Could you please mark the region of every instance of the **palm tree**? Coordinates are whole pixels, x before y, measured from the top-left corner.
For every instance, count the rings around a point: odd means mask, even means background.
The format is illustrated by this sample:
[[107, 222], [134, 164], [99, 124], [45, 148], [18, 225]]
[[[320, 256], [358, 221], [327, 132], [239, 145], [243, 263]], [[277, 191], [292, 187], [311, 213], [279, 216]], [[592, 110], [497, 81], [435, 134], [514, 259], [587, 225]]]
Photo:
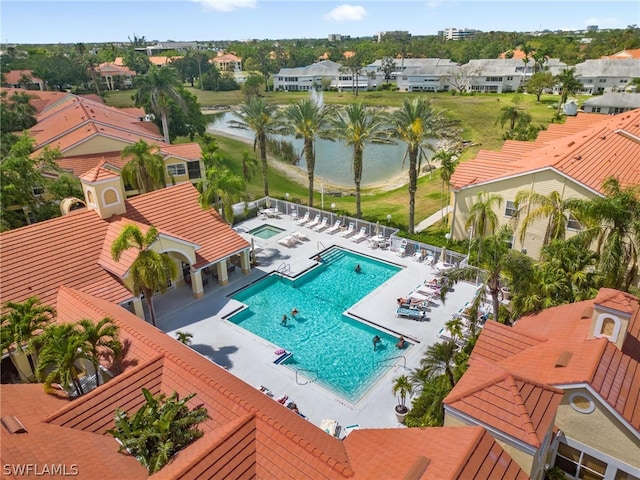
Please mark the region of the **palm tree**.
[[157, 148], [149, 145], [142, 139], [135, 143], [127, 146], [121, 151], [121, 158], [125, 159], [129, 159], [122, 170], [122, 177], [125, 182], [141, 193], [146, 193], [166, 187], [165, 168], [163, 157], [157, 152]]
[[618, 179], [609, 176], [603, 183], [604, 196], [586, 200], [574, 200], [569, 203], [569, 207], [575, 210], [585, 218], [593, 221], [594, 226], [583, 230], [578, 236], [588, 245], [593, 241], [597, 241], [596, 251], [599, 256], [598, 266], [603, 276], [605, 287], [627, 290], [638, 272], [638, 261], [640, 233], [640, 187], [634, 185], [623, 188]]
[[521, 100], [521, 95], [517, 94], [512, 98], [512, 105], [508, 105], [501, 108], [500, 115], [495, 124], [499, 123], [501, 128], [508, 122], [510, 131], [514, 130], [516, 126], [521, 127], [526, 127], [531, 121], [531, 115], [525, 109], [520, 106]]
[[407, 413], [408, 409], [406, 406], [406, 402], [407, 396], [413, 395], [413, 385], [407, 375], [401, 375], [393, 380], [392, 387], [392, 391], [394, 395], [397, 395], [398, 399], [398, 404], [395, 408], [397, 413], [402, 415]]
[[234, 219], [233, 204], [240, 201], [242, 192], [244, 192], [246, 185], [242, 177], [234, 173], [228, 168], [218, 164], [207, 169], [206, 174], [206, 187], [199, 197], [199, 202], [202, 208], [207, 208], [213, 205], [217, 210], [221, 210], [224, 218], [227, 223], [232, 224]]
[[433, 378], [445, 374], [452, 389], [456, 383], [453, 371], [457, 346], [454, 340], [443, 341], [429, 346], [420, 362], [421, 366], [424, 370], [425, 374], [427, 378]]
[[575, 96], [576, 93], [582, 88], [582, 84], [577, 80], [575, 67], [566, 68], [554, 78], [561, 87], [560, 98], [557, 111], [557, 115], [560, 115], [562, 105], [566, 102], [569, 95]]
[[178, 331], [176, 333], [176, 338], [177, 340], [185, 345], [190, 345], [192, 342], [193, 334], [188, 332]]
[[188, 395], [181, 399], [175, 391], [169, 398], [164, 394], [159, 394], [156, 398], [144, 387], [142, 391], [146, 401], [132, 416], [117, 407], [115, 414], [115, 427], [107, 432], [121, 442], [120, 451], [126, 451], [138, 459], [142, 465], [146, 467], [150, 475], [156, 473], [166, 465], [172, 456], [203, 435], [202, 431], [197, 428], [199, 424], [210, 418], [206, 409], [202, 405], [189, 409], [188, 404], [195, 394]]
[[313, 204], [315, 159], [314, 142], [316, 138], [334, 140], [330, 132], [331, 112], [328, 108], [312, 99], [304, 99], [296, 103], [287, 107], [282, 113], [281, 119], [282, 125], [282, 133], [286, 134], [293, 135], [298, 139], [303, 139], [304, 144], [303, 149], [307, 167], [307, 172], [309, 188], [308, 195], [308, 203], [311, 208]]
[[442, 181], [441, 202], [441, 209], [444, 219], [444, 213], [445, 185], [449, 190], [451, 179], [459, 162], [459, 157], [452, 151], [438, 150], [433, 157], [433, 160], [440, 160], [440, 173]]
[[39, 364], [35, 374], [41, 379], [44, 373], [44, 387], [47, 392], [53, 391], [52, 384], [56, 383], [66, 390], [69, 386], [73, 385], [76, 395], [83, 395], [84, 391], [78, 377], [81, 371], [75, 364], [79, 359], [90, 359], [84, 339], [79, 333], [75, 324], [51, 324], [37, 342], [42, 345], [39, 357]]
[[408, 230], [409, 234], [414, 234], [415, 208], [415, 199], [418, 178], [421, 167], [422, 158], [428, 160], [425, 154], [425, 149], [433, 149], [428, 141], [441, 136], [446, 124], [441, 114], [432, 109], [430, 101], [423, 98], [416, 98], [412, 100], [404, 99], [402, 107], [392, 113], [389, 119], [391, 126], [390, 132], [392, 136], [406, 143], [407, 148], [403, 161], [408, 157], [409, 161], [409, 182], [408, 186], [409, 194], [409, 223]]
[[266, 147], [268, 135], [273, 133], [275, 125], [274, 114], [276, 109], [274, 106], [268, 105], [263, 97], [253, 97], [240, 106], [240, 111], [233, 114], [240, 120], [233, 120], [229, 121], [232, 127], [255, 131], [254, 142], [254, 150], [259, 152], [262, 168], [264, 195], [268, 197], [269, 191], [267, 169], [268, 168]]
[[362, 214], [361, 209], [360, 189], [363, 167], [363, 156], [365, 145], [369, 143], [390, 143], [383, 137], [385, 125], [383, 117], [375, 110], [364, 106], [360, 103], [354, 103], [337, 112], [335, 117], [332, 121], [333, 134], [338, 138], [344, 140], [347, 146], [352, 146], [353, 150], [352, 165], [356, 190], [356, 217], [360, 219]]
[[242, 156], [242, 167], [243, 177], [245, 182], [249, 182], [255, 175], [258, 164], [257, 160], [255, 156], [251, 156], [248, 151], [243, 151]]
[[[474, 203], [470, 210], [469, 216], [465, 224], [465, 229], [472, 228], [472, 238], [484, 238], [487, 234], [494, 235], [496, 227], [498, 224], [498, 218], [493, 207], [500, 207], [502, 202], [502, 197], [498, 194], [491, 194], [481, 191], [478, 195], [478, 201]], [[482, 246], [482, 242], [478, 242], [478, 256], [480, 256]]]
[[135, 296], [144, 295], [148, 308], [152, 325], [156, 326], [156, 320], [153, 302], [153, 296], [156, 291], [166, 292], [169, 281], [177, 274], [177, 267], [168, 254], [157, 252], [151, 248], [160, 235], [156, 227], [150, 227], [145, 234], [136, 224], [126, 225], [111, 246], [111, 255], [115, 261], [119, 261], [123, 253], [130, 249], [137, 250], [137, 256], [130, 266], [125, 283]]
[[564, 240], [566, 232], [566, 227], [569, 220], [568, 213], [568, 205], [570, 201], [562, 198], [561, 194], [557, 191], [553, 191], [546, 195], [534, 191], [526, 190], [517, 192], [514, 202], [517, 209], [516, 218], [521, 219], [520, 230], [520, 242], [524, 243], [527, 228], [534, 222], [542, 218], [548, 218], [543, 244], [545, 245], [554, 240]]
[[105, 317], [96, 323], [88, 319], [82, 319], [77, 323], [80, 328], [79, 333], [84, 342], [86, 347], [86, 351], [90, 358], [94, 368], [96, 387], [100, 385], [99, 364], [100, 356], [106, 354], [115, 358], [122, 349], [122, 344], [118, 339], [119, 327], [113, 323], [112, 319]]
[[160, 116], [165, 143], [170, 144], [168, 118], [172, 101], [184, 107], [185, 103], [180, 93], [180, 83], [173, 68], [160, 68], [153, 65], [146, 74], [137, 77], [137, 82], [138, 90], [135, 96], [135, 102], [137, 106], [149, 105], [153, 113]]
[[31, 297], [22, 303], [8, 301], [3, 304], [4, 313], [0, 318], [0, 327], [1, 349], [2, 353], [6, 350], [9, 354], [12, 362], [19, 373], [23, 381], [35, 381], [36, 359], [37, 349], [32, 348], [31, 340], [52, 321], [56, 314], [55, 308], [47, 305], [42, 305], [37, 297]]

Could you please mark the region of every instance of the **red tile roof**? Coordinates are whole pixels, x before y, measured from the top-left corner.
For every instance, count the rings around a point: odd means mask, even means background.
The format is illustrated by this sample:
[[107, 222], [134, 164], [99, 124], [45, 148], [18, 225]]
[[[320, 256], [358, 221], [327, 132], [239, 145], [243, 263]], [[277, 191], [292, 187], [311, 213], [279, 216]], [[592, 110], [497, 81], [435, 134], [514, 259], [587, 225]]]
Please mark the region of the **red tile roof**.
[[546, 133], [542, 132], [534, 144], [539, 148], [527, 150], [518, 144], [510, 143], [501, 152], [480, 151], [476, 158], [461, 164], [454, 173], [451, 182], [454, 190], [545, 169], [552, 169], [572, 178], [577, 182], [594, 191], [602, 193], [602, 183], [609, 176], [616, 176], [623, 186], [640, 184], [640, 165], [637, 161], [640, 156], [640, 109], [613, 116], [596, 119], [592, 116], [578, 115], [577, 119], [570, 121], [563, 125], [551, 124]]
[[119, 407], [131, 412], [142, 404], [141, 388], [145, 387], [154, 393], [196, 393], [189, 406], [203, 405], [212, 417], [201, 425], [204, 435], [179, 453], [154, 477], [160, 479], [235, 478], [298, 479], [401, 478], [410, 471], [421, 473], [417, 478], [518, 480], [529, 478], [484, 429], [477, 427], [454, 427], [426, 429], [357, 430], [341, 442], [207, 359], [129, 312], [109, 302], [73, 289], [61, 287], [57, 300], [58, 322], [67, 322], [86, 317], [96, 321], [109, 316], [120, 328], [120, 336], [127, 349], [121, 365], [123, 372], [99, 388], [74, 401], [66, 401], [45, 395], [40, 385], [2, 385], [2, 415], [17, 415], [29, 430], [27, 434], [8, 435], [3, 428], [0, 458], [3, 463], [66, 463], [78, 465], [78, 478], [147, 479], [147, 473], [133, 457], [117, 453], [118, 445], [112, 437], [103, 432], [113, 424], [114, 409]]
[[604, 56], [601, 58], [616, 59], [640, 59], [640, 49], [627, 49], [613, 54], [609, 56]]
[[23, 75], [31, 78], [33, 82], [43, 82], [43, 80], [34, 75], [32, 70], [12, 70], [7, 72], [3, 72], [5, 80], [5, 84], [14, 85], [19, 84], [21, 80]]
[[[601, 289], [596, 299], [551, 308], [522, 318], [512, 328], [492, 322], [487, 322], [470, 357], [470, 367], [444, 402], [452, 405], [470, 394], [481, 390], [493, 382], [498, 372], [506, 372], [515, 379], [520, 378], [539, 385], [558, 386], [573, 384], [588, 384], [634, 429], [640, 432], [640, 308], [637, 298], [629, 294], [610, 289]], [[622, 351], [607, 339], [589, 337], [594, 305], [600, 305], [608, 309], [614, 309], [630, 316]], [[514, 419], [507, 426], [492, 418], [493, 402], [487, 401], [483, 406], [478, 400], [482, 396], [472, 395], [474, 399], [468, 407], [468, 414], [474, 408], [474, 416], [482, 422], [508, 431], [519, 427]]]
[[32, 97], [29, 103], [36, 109], [36, 114], [40, 114], [47, 109], [59, 102], [63, 102], [68, 97], [72, 97], [72, 93], [64, 92], [36, 91], [20, 89], [12, 89], [0, 88], [0, 91], [8, 91], [9, 98], [13, 92], [22, 92], [26, 93]]
[[110, 273], [98, 264], [110, 223], [120, 221], [122, 217], [148, 225], [153, 225], [160, 230], [200, 246], [196, 253], [196, 268], [202, 268], [248, 248], [249, 244], [232, 230], [213, 209], [202, 210], [198, 203], [198, 192], [189, 182], [132, 198], [126, 202], [127, 212], [121, 217], [116, 216], [103, 220], [93, 210], [75, 211], [66, 216], [1, 233], [0, 263], [2, 267], [0, 274], [3, 300], [21, 302], [36, 294], [46, 305], [54, 302], [57, 289], [63, 284], [117, 303], [130, 299], [132, 294]]

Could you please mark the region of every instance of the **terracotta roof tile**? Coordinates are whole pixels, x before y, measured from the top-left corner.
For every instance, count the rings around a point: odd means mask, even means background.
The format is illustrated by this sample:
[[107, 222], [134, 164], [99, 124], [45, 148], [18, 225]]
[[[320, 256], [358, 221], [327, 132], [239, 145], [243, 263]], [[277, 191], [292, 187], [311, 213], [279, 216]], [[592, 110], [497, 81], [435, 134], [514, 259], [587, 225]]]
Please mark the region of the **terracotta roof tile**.
[[34, 75], [32, 70], [11, 70], [7, 72], [3, 72], [5, 83], [11, 85], [15, 84], [19, 84], [20, 81], [23, 75], [31, 77], [33, 81], [37, 81], [41, 82], [43, 80]]
[[89, 182], [96, 182], [102, 180], [110, 179], [119, 177], [119, 175], [105, 168], [103, 168], [101, 164], [79, 176], [80, 179]]

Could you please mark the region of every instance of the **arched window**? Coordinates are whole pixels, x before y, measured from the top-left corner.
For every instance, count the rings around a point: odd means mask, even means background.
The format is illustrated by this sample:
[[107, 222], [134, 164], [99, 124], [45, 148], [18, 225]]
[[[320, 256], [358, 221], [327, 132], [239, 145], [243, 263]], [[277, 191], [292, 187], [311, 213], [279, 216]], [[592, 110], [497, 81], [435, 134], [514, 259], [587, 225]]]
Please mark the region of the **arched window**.
[[601, 328], [599, 333], [602, 335], [606, 336], [611, 337], [614, 331], [615, 325], [615, 321], [611, 318], [605, 318], [602, 323]]
[[95, 202], [94, 198], [93, 193], [91, 190], [87, 190], [87, 199], [89, 203], [94, 204], [95, 204]]
[[118, 197], [117, 192], [113, 189], [109, 189], [104, 192], [103, 197], [104, 195], [104, 201], [105, 205], [108, 205], [113, 204], [118, 202]]
[[617, 340], [622, 325], [620, 319], [607, 313], [604, 313], [599, 315], [596, 321], [594, 331], [594, 337], [598, 338], [605, 337], [615, 343]]

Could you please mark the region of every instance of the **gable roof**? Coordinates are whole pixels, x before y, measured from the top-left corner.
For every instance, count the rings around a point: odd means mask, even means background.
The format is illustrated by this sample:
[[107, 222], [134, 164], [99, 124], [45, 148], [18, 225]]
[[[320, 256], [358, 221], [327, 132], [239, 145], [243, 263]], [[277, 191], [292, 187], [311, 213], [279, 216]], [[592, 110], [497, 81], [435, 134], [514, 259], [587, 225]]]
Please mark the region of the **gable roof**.
[[616, 59], [640, 59], [640, 49], [626, 49], [613, 54], [608, 56], [604, 56], [601, 58]]
[[165, 231], [201, 246], [196, 252], [196, 264], [192, 267], [199, 269], [228, 257], [249, 247], [249, 243], [231, 229], [214, 209], [203, 210], [198, 203], [198, 190], [188, 182], [135, 197], [126, 201], [126, 214], [102, 220], [93, 210], [74, 211], [68, 215], [1, 233], [0, 265], [0, 282], [3, 292], [3, 300], [21, 302], [32, 296], [38, 296], [43, 303], [52, 305], [59, 287], [63, 285], [86, 292], [115, 303], [120, 303], [132, 298], [131, 293], [121, 284], [117, 278], [99, 265], [99, 261], [105, 239], [111, 223], [120, 221], [124, 218], [146, 225], [153, 225], [161, 231]]
[[[616, 290], [602, 288], [595, 299], [551, 308], [523, 317], [511, 328], [487, 321], [470, 357], [470, 367], [444, 402], [454, 402], [485, 385], [492, 377], [491, 371], [505, 371], [515, 379], [521, 378], [540, 385], [553, 386], [587, 384], [636, 431], [640, 432], [640, 306], [636, 297]], [[623, 346], [619, 349], [605, 338], [590, 337], [594, 304], [622, 312], [630, 317]], [[497, 425], [486, 413], [492, 409], [489, 401], [483, 407], [476, 399], [474, 416], [488, 424]], [[513, 421], [509, 429], [515, 426]]]
[[11, 70], [7, 72], [4, 72], [5, 84], [11, 85], [15, 85], [19, 84], [23, 76], [30, 77], [33, 83], [43, 83], [43, 80], [38, 77], [34, 75], [32, 70]]
[[[120, 339], [127, 347], [121, 374], [81, 398], [71, 401], [45, 395], [40, 385], [1, 385], [3, 415], [15, 415], [24, 422], [29, 433], [9, 435], [2, 429], [0, 457], [4, 463], [59, 463], [70, 459], [68, 463], [77, 465], [79, 478], [147, 479], [147, 473], [132, 456], [117, 453], [119, 445], [103, 431], [113, 426], [115, 407], [134, 412], [142, 403], [141, 387], [148, 388], [153, 394], [177, 392], [181, 397], [191, 393], [196, 394], [188, 406], [203, 405], [211, 417], [200, 425], [204, 435], [176, 455], [154, 478], [162, 479], [229, 478], [293, 478], [297, 479], [398, 478], [398, 473], [423, 472], [418, 478], [519, 480], [529, 478], [484, 429], [477, 427], [454, 427], [426, 429], [355, 430], [343, 443], [186, 346], [127, 311], [112, 303], [67, 287], [61, 287], [57, 300], [58, 322], [71, 322], [83, 317], [96, 321], [109, 316], [120, 329]], [[417, 462], [422, 470], [411, 467]]]
[[[569, 177], [589, 189], [602, 195], [602, 183], [608, 176], [617, 176], [622, 186], [640, 184], [640, 167], [637, 161], [640, 156], [640, 108], [614, 116], [594, 118], [595, 114], [588, 115], [583, 119], [563, 125], [550, 126], [548, 132], [553, 132], [553, 136], [541, 133], [535, 143], [539, 147], [528, 151], [509, 148], [505, 151], [495, 152], [483, 150], [473, 159], [458, 166], [451, 179], [452, 188], [456, 190], [491, 182], [544, 169], [551, 169]], [[578, 118], [584, 115], [579, 113]]]

